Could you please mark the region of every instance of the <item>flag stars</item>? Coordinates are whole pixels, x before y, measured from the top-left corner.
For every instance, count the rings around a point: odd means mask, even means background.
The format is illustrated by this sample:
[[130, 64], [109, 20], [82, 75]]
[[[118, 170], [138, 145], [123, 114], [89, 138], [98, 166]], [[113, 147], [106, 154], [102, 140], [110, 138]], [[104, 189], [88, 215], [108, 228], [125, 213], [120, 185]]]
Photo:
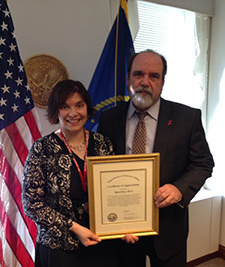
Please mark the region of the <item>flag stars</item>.
[[1, 36], [0, 38], [0, 47], [2, 45], [6, 45], [5, 42], [6, 39], [3, 39]]
[[2, 105], [7, 106], [6, 101], [7, 103], [7, 99], [3, 99], [1, 96], [0, 105], [0, 106], [4, 106]]
[[19, 68], [19, 72], [23, 72], [24, 70], [23, 71], [24, 68], [22, 64], [21, 64], [17, 67]]
[[12, 42], [10, 46], [9, 45], [10, 51], [10, 52], [15, 51], [16, 53], [16, 45], [12, 45], [14, 44]]
[[4, 20], [2, 26], [1, 24], [2, 30], [2, 31], [7, 30], [8, 32], [8, 26], [9, 25], [5, 24]]
[[11, 71], [10, 73], [8, 69], [6, 73], [3, 74], [6, 75], [6, 79], [11, 78], [12, 80], [12, 75], [13, 73]]
[[0, 120], [4, 120], [4, 115], [6, 114], [0, 114]]
[[16, 38], [15, 33], [15, 31], [11, 32], [12, 36], [13, 34], [13, 39], [15, 39]]
[[14, 94], [15, 96], [15, 98], [20, 98], [20, 92], [19, 92], [16, 90]]
[[11, 56], [7, 61], [9, 64], [9, 66], [14, 66], [14, 63], [13, 65], [14, 60], [12, 58], [11, 60]]
[[28, 84], [24, 87], [26, 87], [27, 91], [30, 91], [30, 88]]
[[22, 85], [24, 84], [22, 84], [23, 80], [22, 78], [21, 80], [19, 76], [17, 80], [15, 80], [17, 84], [17, 86]]
[[27, 97], [24, 99], [26, 104], [30, 104], [30, 98]]
[[7, 92], [10, 93], [9, 91], [10, 87], [7, 87], [5, 84], [4, 87], [0, 88], [2, 89], [4, 94]]
[[[28, 82], [27, 78], [25, 74], [25, 68], [22, 61], [20, 57], [14, 29], [13, 24], [11, 20], [11, 15], [5, 2], [8, 0], [0, 0], [0, 130], [5, 128], [14, 123], [20, 118], [33, 108], [33, 102], [31, 92], [29, 92]], [[5, 144], [0, 141], [0, 147]]]
[[13, 112], [17, 112], [16, 111], [18, 112], [18, 106], [14, 103], [13, 107], [12, 105]]
[[10, 17], [10, 12], [6, 9], [4, 11], [3, 9], [3, 13], [5, 14], [5, 17]]

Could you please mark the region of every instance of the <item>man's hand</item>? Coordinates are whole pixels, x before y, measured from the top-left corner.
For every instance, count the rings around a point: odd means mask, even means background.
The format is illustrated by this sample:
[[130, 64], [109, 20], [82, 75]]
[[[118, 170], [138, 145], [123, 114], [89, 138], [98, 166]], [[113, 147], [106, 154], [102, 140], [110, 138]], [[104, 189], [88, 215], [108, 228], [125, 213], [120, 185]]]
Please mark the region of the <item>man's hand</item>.
[[134, 244], [135, 242], [139, 241], [139, 240], [138, 236], [135, 236], [130, 234], [126, 234], [125, 236], [120, 239], [126, 242], [126, 243], [130, 243]]
[[156, 206], [159, 208], [164, 208], [177, 203], [182, 200], [182, 195], [178, 188], [171, 184], [165, 184], [157, 190], [157, 191], [154, 198]]

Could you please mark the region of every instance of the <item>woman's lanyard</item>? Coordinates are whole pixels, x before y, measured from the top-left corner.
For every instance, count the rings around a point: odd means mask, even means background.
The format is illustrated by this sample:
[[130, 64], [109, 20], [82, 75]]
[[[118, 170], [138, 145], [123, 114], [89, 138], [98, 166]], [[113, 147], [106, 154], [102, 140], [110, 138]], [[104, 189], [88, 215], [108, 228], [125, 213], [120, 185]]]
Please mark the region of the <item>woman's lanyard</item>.
[[[78, 164], [73, 153], [72, 152], [68, 143], [62, 131], [62, 128], [60, 128], [60, 134], [70, 154], [72, 155], [73, 159], [74, 162], [77, 168], [81, 181], [83, 189], [86, 193], [87, 189], [87, 163], [86, 159], [88, 154], [88, 149], [86, 145], [86, 150], [84, 158], [84, 171], [83, 175]], [[85, 145], [86, 143], [86, 134], [84, 130], [84, 135]]]

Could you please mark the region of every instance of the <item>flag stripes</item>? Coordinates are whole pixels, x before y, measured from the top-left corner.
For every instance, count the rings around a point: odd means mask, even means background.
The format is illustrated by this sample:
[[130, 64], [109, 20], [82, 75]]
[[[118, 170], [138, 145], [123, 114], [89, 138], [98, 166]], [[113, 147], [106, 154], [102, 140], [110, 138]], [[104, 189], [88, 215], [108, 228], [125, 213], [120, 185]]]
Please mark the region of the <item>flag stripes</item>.
[[3, 205], [2, 201], [0, 201], [1, 216], [0, 219], [2, 221], [3, 229], [4, 232], [6, 237], [6, 240], [12, 250], [13, 254], [15, 255], [17, 259], [21, 264], [22, 266], [26, 266], [29, 267], [33, 266], [33, 260], [29, 257], [28, 256], [24, 257], [24, 255], [27, 255], [27, 251], [22, 242], [11, 222], [9, 219], [9, 218]]
[[[25, 130], [26, 138], [30, 139], [30, 144], [29, 142], [28, 148], [31, 147], [32, 143], [40, 137], [40, 131], [39, 131], [41, 127], [37, 123], [38, 120], [37, 115], [35, 109], [33, 109], [27, 113], [20, 119], [20, 123], [19, 124], [21, 125], [21, 120], [25, 119], [26, 123], [25, 122], [25, 126], [28, 126], [29, 130], [29, 132], [27, 128], [26, 132]], [[20, 133], [22, 133], [23, 127], [21, 130], [20, 128]], [[19, 121], [18, 119], [16, 123], [18, 122]], [[21, 126], [19, 127], [21, 128]], [[32, 136], [32, 140], [31, 138]], [[24, 138], [23, 140], [25, 140]]]
[[[5, 130], [13, 144], [13, 147], [19, 158], [22, 164], [23, 165], [24, 165], [26, 158], [28, 154], [27, 148], [24, 144], [19, 132], [15, 124], [12, 124], [5, 128]], [[16, 143], [15, 141], [16, 139]]]
[[21, 185], [18, 179], [18, 178], [9, 164], [1, 149], [0, 150], [0, 157], [3, 161], [4, 163], [0, 165], [1, 168], [0, 171], [2, 175], [1, 179], [4, 180], [6, 186], [5, 191], [5, 193], [7, 188], [8, 194], [12, 194], [11, 195], [14, 200], [14, 203], [12, 203], [12, 200], [7, 199], [9, 201], [6, 201], [7, 196], [7, 193], [3, 199], [6, 203], [10, 203], [10, 206], [12, 210], [16, 210], [15, 204], [18, 208], [21, 216], [24, 221], [25, 225], [29, 228], [31, 232], [30, 233], [33, 241], [35, 244], [36, 232], [36, 227], [34, 223], [30, 221], [30, 219], [24, 214], [21, 200], [21, 196], [22, 192]]
[[[3, 256], [3, 244], [2, 246], [3, 235], [1, 234], [0, 237], [0, 266], [2, 267], [6, 267], [5, 262]], [[1, 222], [0, 220], [0, 233], [2, 233], [3, 233]]]
[[[31, 128], [29, 127], [23, 127], [23, 139], [21, 136], [19, 130], [16, 126], [16, 124], [12, 124], [1, 131], [0, 136], [3, 144], [8, 144], [3, 146], [6, 149], [0, 149], [0, 158], [1, 162], [0, 166], [1, 180], [5, 182], [5, 186], [1, 186], [2, 190], [5, 194], [0, 196], [9, 207], [7, 211], [2, 201], [0, 204], [1, 216], [0, 220], [9, 228], [2, 227], [7, 242], [13, 253], [21, 264], [21, 266], [28, 267], [33, 265], [36, 237], [36, 225], [24, 214], [21, 200], [22, 188], [21, 190], [22, 180], [22, 172], [24, 163], [28, 153], [27, 147], [33, 142], [33, 138], [26, 138], [32, 135], [26, 130]], [[25, 247], [33, 248], [30, 255]], [[28, 120], [30, 116], [33, 117], [32, 111], [28, 113], [27, 120]], [[20, 121], [26, 122], [26, 120], [21, 117]], [[19, 128], [22, 126], [17, 122]], [[25, 144], [23, 140], [26, 140], [27, 144]], [[14, 219], [14, 224], [11, 223]], [[26, 258], [22, 256], [27, 255]], [[11, 216], [12, 212], [14, 216]]]
[[[8, 189], [2, 178], [0, 181], [0, 183], [3, 182], [3, 183], [1, 186], [2, 190], [3, 189], [1, 197], [1, 199], [5, 199], [3, 204], [7, 213], [9, 218], [13, 225], [18, 225], [17, 232], [23, 242], [27, 244], [27, 247], [33, 247], [34, 250], [34, 242], [32, 239], [32, 238], [29, 233], [27, 225], [26, 226], [25, 222], [21, 216], [21, 214], [12, 196], [8, 190]], [[12, 203], [11, 204], [9, 208], [9, 205], [4, 205], [4, 203]], [[12, 211], [8, 209], [13, 206], [14, 209]]]

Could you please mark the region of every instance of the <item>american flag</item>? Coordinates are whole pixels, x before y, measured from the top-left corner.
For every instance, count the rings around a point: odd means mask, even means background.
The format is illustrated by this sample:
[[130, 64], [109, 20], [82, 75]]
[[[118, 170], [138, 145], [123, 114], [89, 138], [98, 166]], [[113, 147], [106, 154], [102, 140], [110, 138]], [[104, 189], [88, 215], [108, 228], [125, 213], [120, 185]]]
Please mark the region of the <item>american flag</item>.
[[22, 62], [20, 56], [14, 32], [13, 22], [7, 5], [5, 0], [0, 0], [0, 267], [29, 267], [34, 266], [34, 260], [36, 237], [36, 227], [34, 223], [24, 215], [21, 198], [21, 190], [23, 167], [30, 148], [33, 142], [41, 136], [39, 124], [31, 94]]

